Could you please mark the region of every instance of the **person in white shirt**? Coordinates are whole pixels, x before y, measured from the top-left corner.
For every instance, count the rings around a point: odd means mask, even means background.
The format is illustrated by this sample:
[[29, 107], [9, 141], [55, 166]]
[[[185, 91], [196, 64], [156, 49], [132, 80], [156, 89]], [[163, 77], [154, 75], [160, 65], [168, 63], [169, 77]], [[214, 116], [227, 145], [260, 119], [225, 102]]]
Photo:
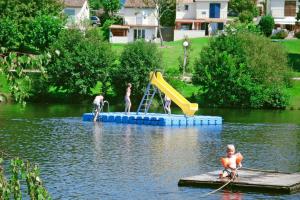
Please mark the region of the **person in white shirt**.
[[95, 113], [93, 121], [95, 122], [96, 121], [99, 114], [102, 106], [103, 106], [104, 102], [104, 98], [103, 95], [99, 94], [101, 95], [96, 96], [93, 102], [94, 108], [94, 113]]

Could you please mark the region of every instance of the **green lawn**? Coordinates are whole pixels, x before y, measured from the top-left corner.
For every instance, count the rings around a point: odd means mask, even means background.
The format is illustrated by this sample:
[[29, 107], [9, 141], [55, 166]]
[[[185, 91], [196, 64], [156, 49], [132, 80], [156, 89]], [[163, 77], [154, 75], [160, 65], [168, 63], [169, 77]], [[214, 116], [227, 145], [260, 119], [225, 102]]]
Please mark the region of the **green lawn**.
[[287, 50], [288, 53], [293, 54], [300, 54], [300, 39], [295, 39], [291, 40], [283, 40], [281, 43]]
[[[164, 46], [162, 48], [158, 43], [158, 48], [162, 55], [163, 68], [166, 70], [179, 68], [179, 56], [183, 56], [184, 50], [182, 45], [183, 41], [181, 40], [182, 41], [168, 42], [164, 42]], [[207, 38], [197, 38], [195, 39], [191, 39], [191, 46], [190, 61], [191, 65], [193, 64], [195, 60], [198, 56], [203, 46], [207, 45], [209, 39]], [[112, 44], [112, 48], [114, 52], [115, 52], [119, 55], [121, 54], [125, 46], [124, 44]]]

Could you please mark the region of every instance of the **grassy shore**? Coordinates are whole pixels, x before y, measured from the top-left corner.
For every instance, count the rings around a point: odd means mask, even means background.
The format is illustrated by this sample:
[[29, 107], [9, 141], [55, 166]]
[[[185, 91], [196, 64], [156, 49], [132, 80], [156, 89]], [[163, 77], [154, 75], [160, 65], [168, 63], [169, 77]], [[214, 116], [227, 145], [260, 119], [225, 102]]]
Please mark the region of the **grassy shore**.
[[[179, 67], [179, 57], [183, 56], [184, 50], [182, 45], [183, 41], [176, 41], [172, 42], [165, 42], [163, 47], [158, 46], [160, 52], [161, 52], [163, 61], [162, 65], [165, 71], [178, 71]], [[300, 77], [300, 42], [299, 38], [294, 40], [283, 40], [278, 43], [285, 47], [288, 54], [291, 67], [294, 69], [294, 77]], [[208, 44], [210, 38], [197, 38], [195, 39], [191, 39], [190, 63], [190, 66], [193, 66], [194, 62], [198, 58], [201, 51], [204, 46]], [[288, 89], [288, 92], [291, 97], [289, 109], [296, 109], [300, 108], [300, 81], [293, 81], [294, 85], [293, 87]], [[194, 92], [198, 91], [198, 87], [196, 87], [191, 84], [186, 84], [180, 81], [176, 81], [176, 79], [174, 79], [169, 83], [174, 87], [186, 97], [190, 98]], [[9, 93], [9, 89], [5, 80], [5, 77], [0, 75], [0, 92]], [[124, 49], [126, 45], [124, 44], [112, 44], [113, 51], [120, 55]]]

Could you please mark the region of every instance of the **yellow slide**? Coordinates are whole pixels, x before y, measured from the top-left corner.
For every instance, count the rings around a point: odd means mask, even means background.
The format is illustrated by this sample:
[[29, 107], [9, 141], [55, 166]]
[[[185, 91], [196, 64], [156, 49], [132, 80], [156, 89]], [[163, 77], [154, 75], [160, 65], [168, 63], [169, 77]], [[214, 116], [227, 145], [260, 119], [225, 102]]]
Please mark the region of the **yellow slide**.
[[150, 83], [155, 86], [161, 91], [165, 94], [176, 104], [181, 108], [184, 114], [189, 116], [193, 116], [194, 114], [198, 109], [198, 104], [196, 103], [191, 103], [186, 99], [179, 93], [170, 85], [164, 80], [162, 74], [159, 72], [151, 72], [150, 75]]

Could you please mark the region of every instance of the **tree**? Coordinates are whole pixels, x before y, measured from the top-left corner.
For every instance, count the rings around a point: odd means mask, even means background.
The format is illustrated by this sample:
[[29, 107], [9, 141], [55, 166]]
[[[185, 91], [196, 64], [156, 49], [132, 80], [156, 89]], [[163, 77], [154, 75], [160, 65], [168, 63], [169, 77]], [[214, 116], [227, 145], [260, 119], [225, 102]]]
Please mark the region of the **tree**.
[[[165, 14], [169, 14], [173, 12], [174, 12], [174, 7], [176, 10], [176, 0], [143, 0], [144, 3], [148, 6], [154, 7], [156, 11], [154, 14], [155, 17], [158, 22], [158, 26], [159, 34], [160, 38], [161, 46], [163, 46], [163, 38], [161, 30], [162, 20], [164, 20], [166, 19], [162, 17], [166, 17], [167, 19], [167, 15]], [[172, 16], [171, 20], [173, 18]], [[166, 22], [164, 21], [163, 21], [164, 23]], [[171, 21], [170, 23], [172, 23]], [[174, 18], [175, 20], [175, 17]]]
[[105, 94], [107, 90], [107, 86], [110, 82], [110, 73], [114, 58], [114, 54], [111, 49], [110, 45], [102, 40], [101, 34], [98, 29], [92, 29], [85, 33], [83, 33], [79, 30], [75, 29], [66, 29], [60, 33], [60, 35], [57, 41], [51, 45], [50, 50], [52, 57], [51, 61], [46, 67], [48, 77], [49, 85], [55, 87], [57, 91], [63, 90], [68, 95], [92, 95], [91, 89], [96, 85], [99, 80], [102, 84], [102, 90]]
[[[31, 0], [24, 1], [20, 0], [12, 0], [8, 2], [7, 0], [0, 0], [0, 24], [1, 28], [0, 35], [0, 46], [5, 47], [9, 50], [14, 50], [24, 52], [37, 53], [39, 48], [36, 48], [33, 38], [31, 38], [31, 34], [33, 34], [32, 25], [33, 24], [38, 22], [36, 18], [43, 16], [48, 16], [48, 19], [45, 21], [41, 21], [37, 28], [42, 28], [44, 33], [47, 32], [49, 37], [43, 38], [46, 39], [56, 37], [58, 34], [56, 30], [58, 27], [53, 27], [54, 20], [62, 26], [64, 22], [61, 17], [62, 17], [61, 13], [63, 6], [60, 1], [50, 0], [39, 0], [41, 1]], [[5, 35], [12, 31], [14, 33], [10, 35]], [[9, 38], [9, 43], [4, 41]], [[49, 42], [44, 43], [49, 45]]]
[[153, 43], [149, 43], [142, 40], [138, 40], [133, 43], [127, 45], [121, 55], [120, 60], [121, 62], [119, 66], [112, 72], [113, 76], [113, 85], [116, 92], [118, 96], [123, 96], [127, 83], [132, 83], [132, 95], [136, 98], [134, 99], [138, 99], [144, 94], [144, 90], [149, 82], [149, 76], [150, 72], [161, 67], [161, 56], [158, 51], [157, 46]]
[[118, 0], [102, 0], [102, 4], [106, 15], [107, 15], [109, 19], [113, 18], [113, 16], [114, 16], [116, 12], [118, 12], [121, 7], [120, 1]]
[[260, 21], [258, 25], [263, 33], [268, 37], [272, 34], [272, 30], [273, 30], [275, 24], [274, 19], [271, 15], [266, 15], [268, 16], [263, 16]]
[[31, 94], [34, 81], [32, 76], [33, 72], [40, 77], [44, 77], [45, 73], [42, 67], [48, 63], [48, 57], [44, 52], [57, 37], [65, 22], [61, 13], [63, 6], [60, 1], [52, 0], [42, 0], [38, 1], [34, 0], [9, 0], [0, 0], [0, 48], [1, 46], [0, 55], [0, 73], [4, 74], [7, 77], [11, 92], [17, 102], [25, 104], [25, 101]]
[[287, 66], [287, 56], [283, 48], [279, 45], [270, 41], [269, 39], [259, 35], [242, 31], [244, 32], [228, 32], [224, 35], [217, 37], [211, 39], [208, 46], [202, 49], [200, 56], [196, 62], [195, 68], [195, 72], [193, 76], [193, 83], [201, 86], [202, 94], [202, 101], [207, 105], [227, 107], [241, 107], [264, 108], [284, 108], [288, 103], [288, 97], [284, 90], [289, 86], [289, 77], [290, 70]]
[[256, 16], [258, 12], [256, 6], [256, 1], [250, 0], [230, 0], [229, 3], [228, 7], [229, 10], [239, 14], [243, 12], [243, 11], [247, 11], [252, 13], [254, 17], [255, 16]]
[[296, 19], [299, 24], [300, 20], [300, 4], [298, 7], [298, 11], [296, 15]]

